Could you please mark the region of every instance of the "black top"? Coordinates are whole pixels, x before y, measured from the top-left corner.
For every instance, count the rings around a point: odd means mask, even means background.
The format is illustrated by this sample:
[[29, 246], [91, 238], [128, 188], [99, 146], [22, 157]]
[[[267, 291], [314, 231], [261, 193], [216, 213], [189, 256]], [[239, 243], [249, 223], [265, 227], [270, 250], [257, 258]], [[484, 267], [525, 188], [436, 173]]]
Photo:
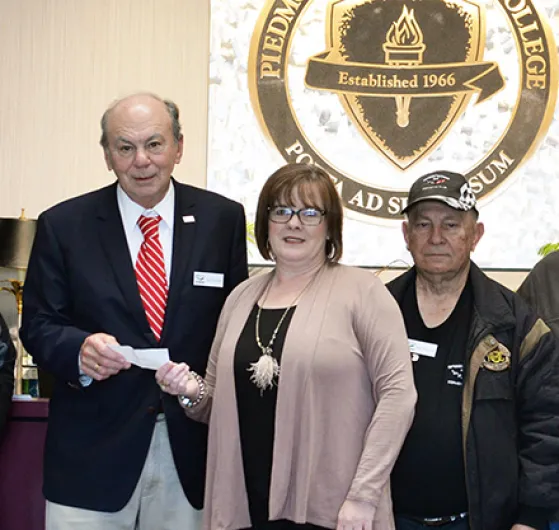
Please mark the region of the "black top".
[[[234, 373], [241, 446], [249, 509], [253, 526], [266, 522], [269, 517], [269, 495], [272, 467], [274, 434], [277, 394], [277, 383], [273, 388], [262, 391], [250, 380], [251, 372], [247, 371], [251, 363], [258, 361], [262, 353], [256, 342], [255, 326], [258, 307], [255, 305], [246, 323], [237, 343], [234, 360]], [[267, 346], [269, 341], [285, 310], [286, 309], [263, 309], [261, 313], [259, 334], [262, 345]], [[288, 312], [277, 334], [273, 347], [273, 355], [280, 362], [286, 333], [295, 308], [291, 307]]]
[[414, 421], [395, 466], [391, 477], [393, 500], [395, 513], [423, 517], [437, 517], [457, 514], [468, 511], [462, 439], [461, 411], [464, 365], [464, 354], [466, 350], [473, 304], [472, 287], [468, 281], [453, 311], [444, 323], [434, 328], [426, 328], [419, 312], [415, 280], [409, 284], [403, 298], [401, 307], [409, 338], [437, 346], [435, 358], [424, 355], [412, 355], [414, 378], [418, 396]]

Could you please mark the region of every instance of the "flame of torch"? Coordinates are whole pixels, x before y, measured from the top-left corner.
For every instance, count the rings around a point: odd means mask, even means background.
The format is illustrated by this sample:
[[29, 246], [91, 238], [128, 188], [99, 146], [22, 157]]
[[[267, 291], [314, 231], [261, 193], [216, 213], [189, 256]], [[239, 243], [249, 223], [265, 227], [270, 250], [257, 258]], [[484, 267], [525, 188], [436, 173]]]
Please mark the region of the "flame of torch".
[[[392, 24], [386, 35], [386, 40], [382, 47], [385, 52], [385, 61], [388, 65], [395, 66], [414, 66], [423, 63], [423, 53], [426, 47], [423, 41], [423, 34], [415, 18], [414, 11], [409, 9], [404, 5], [400, 16], [398, 20]], [[396, 104], [396, 119], [398, 126], [404, 128], [409, 125], [409, 108], [411, 100], [411, 96], [399, 96], [395, 96]]]

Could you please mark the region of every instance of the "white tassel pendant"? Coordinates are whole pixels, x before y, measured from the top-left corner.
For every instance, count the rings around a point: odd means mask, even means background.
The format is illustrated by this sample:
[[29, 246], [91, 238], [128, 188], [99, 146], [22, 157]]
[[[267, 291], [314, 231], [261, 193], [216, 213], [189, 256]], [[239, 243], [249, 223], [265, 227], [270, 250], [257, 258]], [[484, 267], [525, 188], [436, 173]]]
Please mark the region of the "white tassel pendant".
[[280, 372], [280, 368], [279, 364], [275, 358], [268, 354], [262, 354], [257, 362], [251, 363], [248, 371], [252, 372], [250, 379], [262, 392], [268, 388], [272, 388], [274, 384], [274, 377], [278, 377]]

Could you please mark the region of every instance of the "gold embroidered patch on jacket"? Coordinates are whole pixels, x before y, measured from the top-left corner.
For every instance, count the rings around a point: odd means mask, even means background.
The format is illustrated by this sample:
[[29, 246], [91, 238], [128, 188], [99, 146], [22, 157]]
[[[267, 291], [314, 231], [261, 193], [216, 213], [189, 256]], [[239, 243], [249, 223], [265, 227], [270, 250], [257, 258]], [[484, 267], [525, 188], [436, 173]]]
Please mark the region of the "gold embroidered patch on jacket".
[[511, 354], [509, 350], [503, 345], [499, 343], [496, 348], [491, 351], [485, 356], [482, 364], [483, 368], [493, 371], [499, 372], [507, 369], [510, 367], [511, 359]]

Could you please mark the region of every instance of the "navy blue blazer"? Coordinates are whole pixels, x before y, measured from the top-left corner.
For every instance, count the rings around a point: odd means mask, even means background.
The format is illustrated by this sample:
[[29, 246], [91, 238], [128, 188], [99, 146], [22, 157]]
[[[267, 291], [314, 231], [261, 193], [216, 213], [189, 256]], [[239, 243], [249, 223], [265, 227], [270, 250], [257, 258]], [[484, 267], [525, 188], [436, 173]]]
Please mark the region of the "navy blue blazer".
[[[147, 321], [137, 287], [133, 265], [118, 208], [115, 184], [59, 204], [40, 215], [25, 284], [21, 335], [25, 347], [40, 367], [54, 375], [56, 380], [50, 407], [44, 466], [44, 495], [51, 502], [98, 511], [116, 512], [123, 508], [131, 497], [142, 470], [148, 450], [160, 401], [165, 411], [172, 451], [185, 494], [194, 507], [202, 508], [205, 470], [207, 426], [186, 418], [176, 399], [160, 391], [152, 371], [135, 367], [84, 388], [79, 383], [78, 356], [81, 345], [89, 334], [103, 332], [114, 336], [120, 344], [138, 348], [167, 347], [174, 362], [185, 362], [198, 373], [204, 374], [219, 314], [226, 297], [236, 285], [247, 278], [247, 266], [244, 211], [241, 205], [214, 193], [172, 181], [175, 188], [175, 212], [172, 265], [167, 307], [161, 341], [157, 343]], [[224, 273], [224, 288], [193, 286], [194, 271]], [[194, 216], [195, 223], [183, 223], [183, 216]]]

